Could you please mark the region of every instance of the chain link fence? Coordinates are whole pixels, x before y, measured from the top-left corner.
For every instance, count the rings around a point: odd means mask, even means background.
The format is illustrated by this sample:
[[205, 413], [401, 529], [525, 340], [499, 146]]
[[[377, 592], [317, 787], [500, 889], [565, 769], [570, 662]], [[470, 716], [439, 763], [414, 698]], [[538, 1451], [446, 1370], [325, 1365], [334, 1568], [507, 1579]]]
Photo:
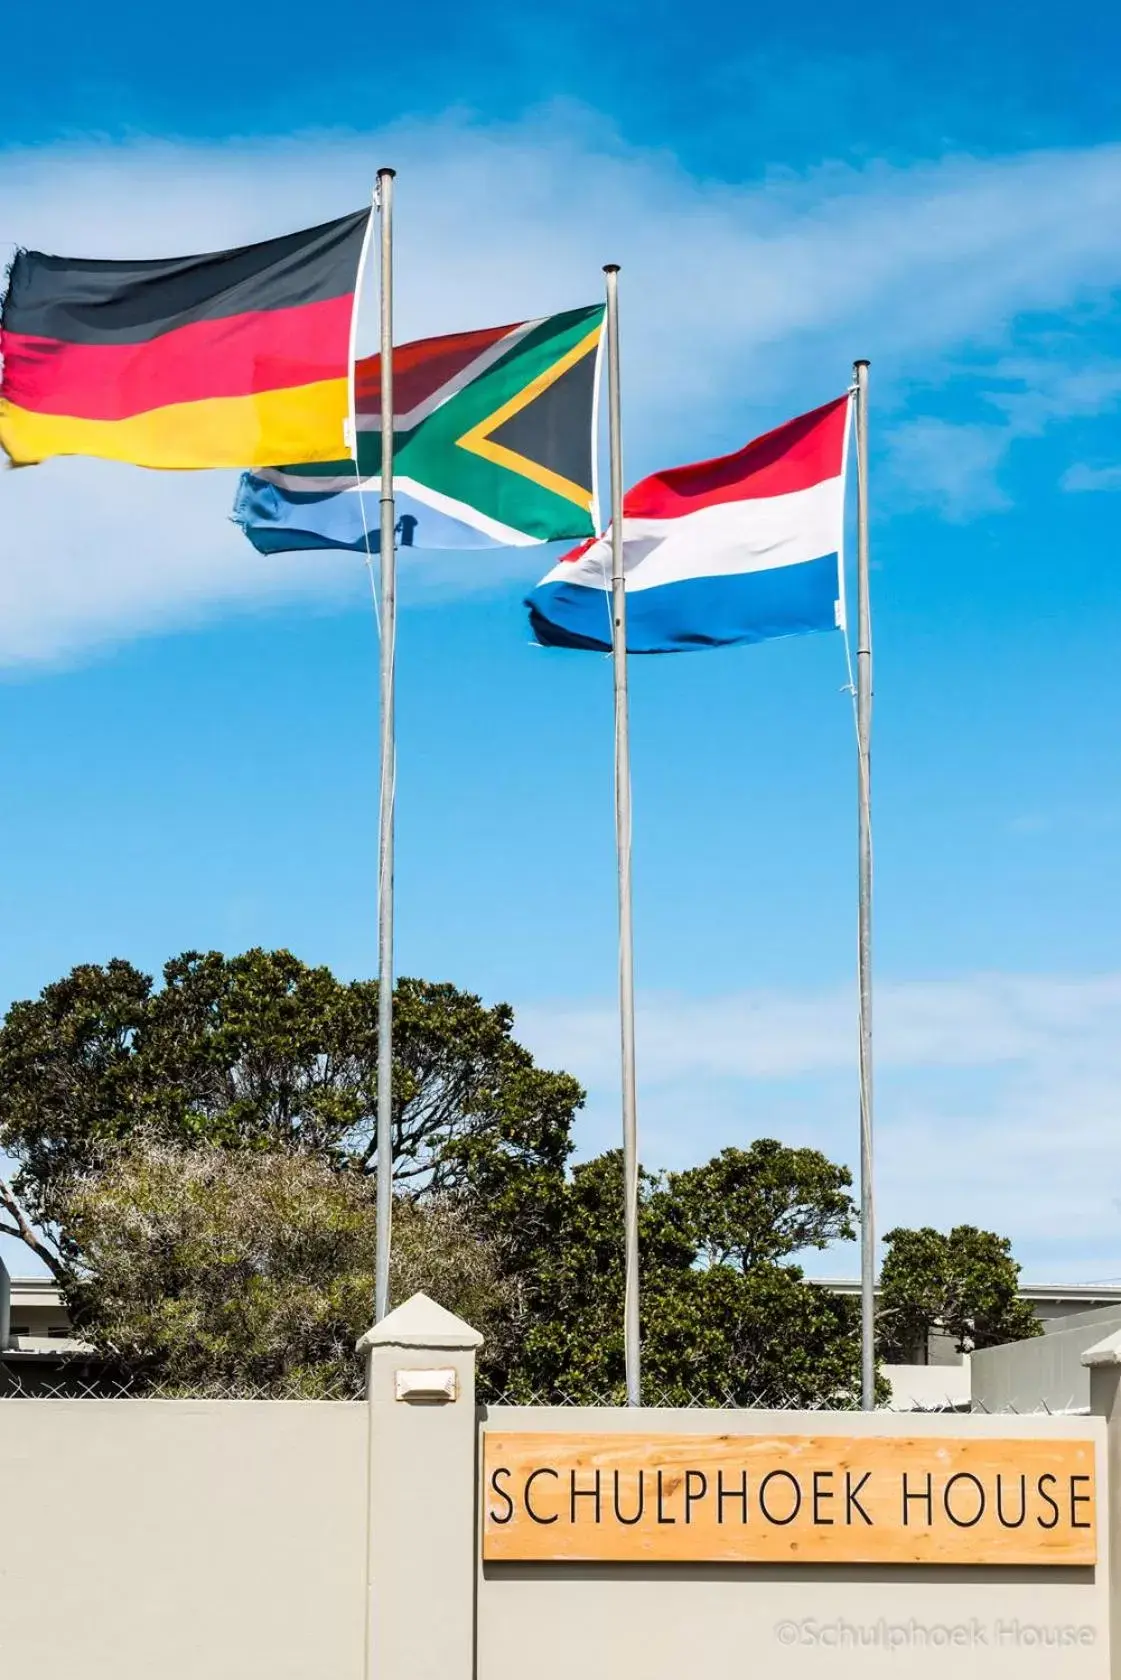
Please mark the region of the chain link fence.
[[[174, 1399], [358, 1401], [364, 1399], [364, 1372], [358, 1371], [353, 1379], [310, 1380], [298, 1374], [261, 1384], [234, 1377], [222, 1381], [188, 1385], [162, 1383], [140, 1375], [92, 1370], [38, 1371], [24, 1367], [0, 1367], [0, 1401], [24, 1399], [109, 1400], [134, 1399]], [[701, 1392], [688, 1394], [648, 1390], [642, 1399], [645, 1407], [753, 1410], [847, 1411], [857, 1408], [844, 1398], [826, 1402], [795, 1396]], [[478, 1401], [489, 1407], [622, 1407], [626, 1404], [623, 1389], [589, 1396], [560, 1392], [496, 1392], [481, 1384]]]
[[[191, 1383], [161, 1381], [141, 1372], [111, 1368], [95, 1359], [50, 1360], [0, 1358], [0, 1401], [25, 1399], [108, 1400], [112, 1399], [362, 1401], [365, 1395], [365, 1369], [359, 1360], [346, 1370], [316, 1368], [279, 1375], [263, 1383], [237, 1374]], [[646, 1408], [844, 1413], [859, 1410], [858, 1398], [844, 1393], [825, 1398], [775, 1390], [663, 1389], [647, 1384], [642, 1398]], [[498, 1389], [480, 1372], [476, 1398], [487, 1407], [537, 1407], [541, 1408], [624, 1407], [624, 1386], [593, 1394], [544, 1389]], [[1005, 1401], [998, 1405], [950, 1400], [910, 1399], [897, 1392], [890, 1410], [915, 1414], [959, 1414], [970, 1411], [992, 1415], [1082, 1415], [1089, 1409], [1073, 1396], [1069, 1404], [1057, 1405], [1042, 1397], [1035, 1403]]]
[[222, 1380], [190, 1384], [157, 1382], [141, 1373], [110, 1371], [90, 1365], [54, 1367], [50, 1370], [36, 1369], [33, 1364], [0, 1361], [0, 1401], [25, 1399], [106, 1400], [150, 1399], [169, 1400], [205, 1399], [244, 1400], [359, 1401], [365, 1399], [364, 1371], [357, 1365], [353, 1375], [324, 1377], [322, 1373], [296, 1373], [261, 1384], [234, 1375]]
[[[108, 1369], [94, 1361], [75, 1360], [47, 1366], [36, 1361], [0, 1360], [0, 1401], [25, 1399], [106, 1400], [143, 1399], [353, 1401], [364, 1400], [365, 1371], [359, 1360], [344, 1374], [317, 1371], [295, 1372], [261, 1384], [236, 1375], [193, 1384], [160, 1382], [142, 1373]], [[790, 1392], [660, 1389], [649, 1385], [642, 1396], [645, 1408], [783, 1411], [842, 1413], [859, 1410], [857, 1399], [844, 1394], [825, 1399]], [[562, 1390], [497, 1390], [482, 1377], [478, 1387], [478, 1400], [487, 1407], [575, 1408], [593, 1406], [614, 1408], [626, 1405], [623, 1386], [599, 1394], [573, 1393]], [[951, 1405], [915, 1405], [907, 1410], [934, 1412], [954, 1411]]]
[[[361, 1401], [365, 1395], [365, 1368], [358, 1359], [344, 1372], [313, 1369], [275, 1376], [265, 1383], [234, 1374], [187, 1384], [164, 1382], [140, 1371], [113, 1368], [95, 1358], [59, 1361], [0, 1359], [0, 1399], [180, 1399]], [[689, 1390], [677, 1385], [671, 1390], [647, 1384], [643, 1398], [645, 1407], [751, 1410], [847, 1411], [857, 1409], [857, 1401], [844, 1393], [823, 1401], [792, 1392], [704, 1389]], [[485, 1406], [552, 1407], [624, 1407], [624, 1384], [596, 1393], [541, 1389], [499, 1389], [481, 1372], [477, 1385], [477, 1399]]]
[[[842, 1396], [826, 1400], [770, 1393], [744, 1393], [711, 1390], [683, 1393], [679, 1390], [665, 1391], [643, 1386], [643, 1408], [742, 1410], [854, 1411], [859, 1409], [858, 1402]], [[549, 1391], [481, 1393], [480, 1402], [490, 1407], [625, 1407], [625, 1391], [621, 1388], [608, 1393], [591, 1397]]]

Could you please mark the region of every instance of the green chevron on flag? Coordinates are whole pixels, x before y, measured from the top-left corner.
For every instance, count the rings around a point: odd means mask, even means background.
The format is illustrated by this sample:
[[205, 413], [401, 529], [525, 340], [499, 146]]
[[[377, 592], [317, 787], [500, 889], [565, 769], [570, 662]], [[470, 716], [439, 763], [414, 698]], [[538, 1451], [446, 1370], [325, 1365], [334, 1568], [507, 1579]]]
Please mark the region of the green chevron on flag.
[[[598, 305], [527, 322], [417, 342], [394, 349], [394, 482], [402, 547], [478, 547], [577, 539], [597, 533], [595, 422], [604, 306]], [[362, 548], [365, 536], [357, 483], [368, 496], [380, 490], [380, 358], [359, 361], [356, 371], [358, 461], [285, 466], [244, 475], [234, 514], [256, 546], [266, 552], [305, 547]]]

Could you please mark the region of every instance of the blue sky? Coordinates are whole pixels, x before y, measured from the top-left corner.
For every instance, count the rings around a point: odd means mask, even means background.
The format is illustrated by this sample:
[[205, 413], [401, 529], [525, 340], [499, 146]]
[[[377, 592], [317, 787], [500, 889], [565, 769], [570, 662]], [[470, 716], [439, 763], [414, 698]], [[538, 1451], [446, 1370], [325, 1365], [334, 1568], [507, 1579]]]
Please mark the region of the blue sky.
[[[1055, 23], [1041, 5], [946, 6], [920, 24], [898, 7], [704, 14], [667, 6], [402, 10], [375, 23], [361, 7], [335, 8], [319, 52], [304, 8], [272, 6], [267, 31], [248, 10], [203, 4], [168, 38], [137, 8], [62, 8], [46, 74], [8, 79], [0, 167], [0, 240], [89, 255], [169, 254], [265, 236], [361, 203], [378, 163], [397, 164], [400, 335], [481, 325], [593, 300], [604, 260], [621, 261], [627, 476], [723, 449], [843, 389], [854, 354], [872, 356], [879, 1141], [883, 1224], [972, 1220], [1010, 1233], [1029, 1276], [1097, 1279], [1121, 1275], [1121, 661], [1121, 440], [1121, 98], [1114, 75], [1121, 25], [1103, 6]], [[261, 560], [227, 523], [228, 475], [149, 475], [78, 460], [0, 477], [0, 994], [25, 997], [75, 962], [122, 954], [153, 968], [184, 947], [282, 944], [351, 975], [373, 968], [377, 652], [364, 575], [349, 559]], [[853, 746], [839, 637], [635, 664], [632, 673], [641, 1120], [647, 1164], [680, 1165], [767, 1132], [855, 1161]], [[527, 554], [413, 561], [401, 582], [398, 919], [400, 968], [513, 1001], [527, 1042], [589, 1084], [582, 1149], [616, 1139], [610, 669], [603, 659], [531, 649], [519, 602], [546, 562]], [[5, 22], [12, 63], [44, 63], [41, 26], [29, 12]], [[824, 1271], [853, 1270], [853, 1251], [822, 1260]]]

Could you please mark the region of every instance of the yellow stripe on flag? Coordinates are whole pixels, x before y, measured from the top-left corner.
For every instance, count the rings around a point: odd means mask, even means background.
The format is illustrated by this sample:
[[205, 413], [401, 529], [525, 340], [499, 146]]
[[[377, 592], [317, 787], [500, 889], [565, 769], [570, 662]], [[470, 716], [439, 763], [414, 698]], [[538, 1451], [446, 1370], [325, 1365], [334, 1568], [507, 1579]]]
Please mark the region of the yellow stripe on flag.
[[342, 431], [348, 411], [348, 381], [344, 378], [250, 395], [209, 399], [165, 406], [115, 422], [32, 412], [0, 399], [0, 443], [16, 465], [33, 464], [57, 455], [85, 455], [167, 470], [268, 466], [288, 462], [336, 461], [346, 453]]

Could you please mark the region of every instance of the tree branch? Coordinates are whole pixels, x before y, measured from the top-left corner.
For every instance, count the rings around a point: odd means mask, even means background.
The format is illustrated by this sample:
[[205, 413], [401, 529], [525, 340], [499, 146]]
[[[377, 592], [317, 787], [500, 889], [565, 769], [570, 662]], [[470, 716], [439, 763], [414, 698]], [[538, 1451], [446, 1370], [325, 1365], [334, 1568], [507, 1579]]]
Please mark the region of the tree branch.
[[0, 1202], [14, 1221], [15, 1229], [8, 1232], [22, 1240], [47, 1267], [56, 1281], [63, 1282], [67, 1275], [67, 1270], [61, 1259], [45, 1244], [28, 1220], [7, 1181], [0, 1176]]

